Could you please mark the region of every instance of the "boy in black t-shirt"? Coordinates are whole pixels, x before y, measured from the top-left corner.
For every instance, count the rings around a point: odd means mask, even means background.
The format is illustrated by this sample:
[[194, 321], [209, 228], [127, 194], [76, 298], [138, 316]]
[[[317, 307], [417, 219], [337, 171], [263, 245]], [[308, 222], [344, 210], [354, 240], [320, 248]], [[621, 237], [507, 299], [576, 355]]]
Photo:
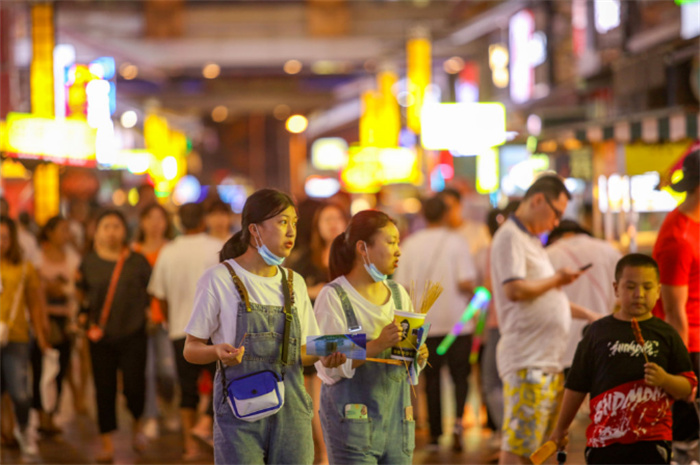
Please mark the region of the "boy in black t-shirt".
[[[587, 429], [586, 461], [590, 464], [618, 464], [669, 463], [671, 459], [672, 422], [671, 407], [675, 399], [687, 399], [697, 384], [688, 353], [680, 337], [673, 327], [653, 316], [651, 312], [660, 295], [659, 272], [657, 264], [651, 257], [641, 254], [631, 254], [622, 258], [616, 265], [614, 288], [620, 303], [620, 311], [593, 323], [578, 346], [570, 372], [568, 376], [560, 416], [551, 438], [561, 449], [567, 444], [568, 429], [587, 393], [590, 394], [590, 424]], [[638, 321], [644, 341], [644, 348], [636, 341], [631, 322], [634, 317]]]

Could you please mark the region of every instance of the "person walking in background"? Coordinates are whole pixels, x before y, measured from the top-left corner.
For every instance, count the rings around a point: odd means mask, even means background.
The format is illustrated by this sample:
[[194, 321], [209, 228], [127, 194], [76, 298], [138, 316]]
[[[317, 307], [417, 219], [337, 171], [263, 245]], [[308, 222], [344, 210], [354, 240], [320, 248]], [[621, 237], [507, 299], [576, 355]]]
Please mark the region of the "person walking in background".
[[[158, 391], [162, 394], [164, 401], [171, 402], [174, 395], [175, 371], [174, 357], [167, 330], [164, 326], [165, 317], [159, 301], [154, 296], [150, 303], [148, 319], [148, 350], [146, 370], [146, 393], [143, 428], [144, 434], [151, 439], [157, 438], [159, 434], [159, 420]], [[132, 250], [142, 254], [147, 260], [152, 269], [162, 249], [174, 237], [174, 229], [168, 213], [159, 203], [152, 203], [144, 207], [139, 214], [139, 222], [136, 240], [132, 245]]]
[[[40, 231], [39, 240], [41, 247], [39, 255], [39, 265], [37, 270], [43, 286], [49, 321], [49, 336], [48, 341], [59, 353], [59, 369], [56, 379], [58, 395], [54, 409], [50, 411], [44, 411], [40, 386], [42, 375], [42, 349], [35, 341], [32, 347], [33, 388], [33, 408], [39, 412], [39, 432], [50, 435], [62, 432], [54, 423], [53, 416], [60, 403], [63, 380], [70, 368], [70, 360], [78, 307], [75, 291], [75, 280], [81, 259], [77, 252], [72, 248], [68, 221], [59, 215], [49, 219]], [[83, 386], [73, 386], [73, 396], [84, 396]]]
[[561, 358], [567, 343], [572, 316], [592, 321], [600, 316], [569, 302], [561, 287], [577, 280], [583, 271], [564, 268], [555, 271], [537, 235], [553, 230], [558, 225], [567, 206], [570, 195], [562, 180], [554, 175], [543, 175], [531, 185], [517, 209], [496, 232], [491, 249], [491, 274], [495, 304], [501, 335], [497, 349], [498, 370], [504, 384], [504, 405], [503, 434], [500, 464], [529, 463], [529, 457], [549, 436], [556, 416], [563, 387]]
[[219, 240], [223, 243], [231, 237], [233, 224], [233, 213], [230, 205], [220, 200], [214, 200], [206, 209], [206, 213], [205, 220], [207, 233], [213, 237]]
[[[289, 259], [289, 266], [304, 277], [310, 298], [313, 305], [320, 291], [329, 280], [329, 264], [330, 250], [333, 239], [345, 230], [347, 226], [347, 214], [339, 205], [331, 203], [322, 203], [315, 211], [313, 215], [309, 245], [298, 252], [293, 251]], [[320, 405], [320, 398], [321, 380], [316, 374], [315, 366], [304, 367], [304, 378], [305, 386], [313, 402], [314, 412], [318, 412]], [[325, 444], [319, 416], [315, 415], [312, 422], [314, 445], [314, 463], [323, 463], [327, 460]]]
[[[180, 223], [184, 231], [184, 235], [178, 237], [163, 248], [155, 264], [148, 288], [151, 295], [158, 299], [163, 312], [177, 367], [177, 373], [181, 391], [180, 413], [184, 445], [183, 460], [189, 461], [200, 457], [201, 453], [192, 433], [196, 418], [196, 411], [200, 398], [197, 387], [198, 378], [202, 367], [188, 362], [184, 359], [183, 353], [186, 335], [185, 328], [191, 317], [195, 299], [196, 286], [199, 279], [208, 268], [215, 266], [218, 262], [218, 254], [222, 247], [223, 242], [205, 233], [204, 212], [200, 204], [190, 203], [181, 206], [179, 210]], [[205, 437], [212, 435], [212, 414], [210, 406], [207, 414], [208, 418], [204, 427], [208, 429], [199, 433]], [[215, 367], [213, 363], [207, 366], [213, 375]]]
[[146, 445], [146, 439], [141, 430], [141, 418], [144, 409], [145, 395], [145, 374], [147, 354], [146, 320], [150, 301], [147, 289], [151, 268], [144, 256], [128, 249], [128, 229], [126, 220], [119, 210], [107, 209], [97, 216], [93, 249], [82, 261], [79, 271], [78, 289], [82, 291], [86, 304], [80, 317], [82, 324], [87, 325], [86, 335], [90, 342], [90, 351], [97, 404], [98, 422], [102, 449], [96, 457], [97, 462], [112, 462], [115, 453], [112, 434], [117, 428], [116, 408], [118, 371], [122, 372], [123, 392], [127, 400], [127, 406], [134, 419], [132, 430], [132, 447], [137, 452], [144, 452]]
[[[28, 374], [30, 355], [30, 324], [33, 329], [37, 344], [42, 354], [50, 347], [47, 340], [47, 323], [42, 304], [39, 278], [33, 265], [23, 258], [17, 235], [16, 222], [3, 215], [0, 219], [0, 276], [2, 287], [0, 298], [0, 368], [0, 391], [9, 393], [14, 409], [16, 425], [13, 433], [24, 456], [36, 456], [38, 452], [35, 435], [29, 426], [29, 415], [31, 403]], [[25, 308], [29, 309], [30, 319], [26, 317]]]
[[[660, 229], [653, 251], [653, 256], [659, 264], [661, 288], [661, 298], [657, 303], [654, 314], [663, 319], [676, 329], [688, 349], [696, 377], [700, 377], [700, 167], [700, 150], [695, 150], [684, 158], [682, 168], [683, 178], [671, 186], [676, 192], [686, 192], [686, 198], [678, 207], [667, 215]], [[700, 462], [700, 452], [698, 434], [700, 427], [698, 420], [698, 396], [694, 400], [696, 407], [684, 401], [674, 403], [673, 438], [674, 456], [676, 461], [681, 464]]]
[[476, 269], [467, 242], [461, 235], [446, 227], [447, 206], [440, 195], [424, 201], [423, 213], [427, 222], [427, 229], [416, 232], [402, 243], [402, 265], [396, 271], [393, 279], [405, 286], [414, 285], [417, 291], [425, 289], [428, 282], [439, 282], [444, 290], [426, 317], [426, 322], [431, 324], [430, 334], [425, 343], [431, 355], [431, 365], [424, 370], [426, 381], [426, 392], [430, 430], [430, 445], [437, 446], [442, 432], [441, 371], [443, 365], [447, 365], [454, 385], [455, 418], [453, 432], [453, 450], [458, 452], [463, 450], [462, 439], [464, 429], [463, 416], [468, 393], [468, 379], [471, 369], [469, 354], [471, 350], [474, 325], [470, 320], [445, 355], [437, 355], [436, 350], [444, 336], [451, 332], [453, 326], [469, 303], [476, 278]]
[[[414, 311], [408, 293], [401, 285], [386, 278], [396, 271], [400, 254], [398, 228], [385, 213], [374, 210], [365, 210], [353, 216], [346, 231], [338, 235], [332, 243], [330, 261], [330, 283], [323, 288], [316, 301], [314, 310], [323, 334], [344, 334], [360, 329], [367, 337], [367, 357], [387, 359], [393, 346], [401, 340], [402, 328], [394, 322], [394, 310]], [[316, 367], [322, 380], [320, 415], [330, 463], [372, 463], [411, 464], [415, 445], [415, 424], [411, 402], [407, 370], [404, 366], [394, 366], [362, 360], [347, 360], [335, 367], [316, 362]], [[420, 365], [424, 366], [429, 354], [424, 344], [420, 351]]]
[[458, 232], [469, 242], [470, 252], [473, 258], [478, 253], [489, 245], [491, 241], [491, 237], [488, 232], [488, 228], [484, 223], [470, 220], [464, 218], [462, 200], [460, 192], [452, 188], [446, 188], [439, 194], [447, 206], [448, 211], [446, 217], [448, 227], [452, 228]]
[[615, 268], [613, 287], [621, 305], [618, 311], [593, 323], [578, 346], [566, 384], [561, 414], [550, 438], [562, 449], [566, 445], [569, 427], [586, 395], [590, 395], [591, 423], [586, 431], [587, 445], [585, 455], [587, 464], [662, 464], [671, 462], [672, 415], [669, 408], [674, 401], [688, 397], [697, 383], [688, 352], [678, 334], [671, 326], [652, 315], [652, 310], [659, 296], [659, 268], [651, 257], [641, 254], [629, 254], [619, 260]]
[[[562, 220], [556, 228], [549, 233], [546, 250], [551, 263], [555, 269], [565, 268], [580, 269], [590, 265], [591, 271], [583, 274], [581, 278], [567, 286], [563, 289], [569, 301], [591, 310], [603, 316], [608, 314], [615, 306], [616, 299], [613, 287], [609, 284], [614, 281], [614, 274], [615, 266], [622, 255], [607, 242], [594, 237], [574, 221], [570, 220]], [[581, 339], [583, 329], [587, 322], [579, 319], [574, 319], [571, 324], [570, 334], [566, 349], [563, 354], [562, 363], [566, 373], [571, 365], [578, 343]]]

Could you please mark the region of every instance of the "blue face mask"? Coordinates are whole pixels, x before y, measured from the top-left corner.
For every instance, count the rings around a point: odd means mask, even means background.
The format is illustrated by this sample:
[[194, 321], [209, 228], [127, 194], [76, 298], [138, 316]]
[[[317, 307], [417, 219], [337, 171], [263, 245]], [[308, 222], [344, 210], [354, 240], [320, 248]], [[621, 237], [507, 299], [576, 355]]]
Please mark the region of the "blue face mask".
[[365, 243], [365, 250], [367, 254], [367, 260], [363, 256], [363, 261], [365, 261], [364, 266], [365, 269], [375, 282], [379, 282], [384, 281], [388, 278], [388, 275], [381, 273], [376, 267], [369, 259], [369, 254]]
[[258, 252], [266, 264], [272, 266], [280, 266], [284, 261], [286, 257], [280, 257], [272, 253], [262, 241], [261, 237], [256, 224], [255, 227], [258, 236], [254, 236], [255, 238], [256, 244], [258, 243], [261, 245], [256, 245], [256, 248]]

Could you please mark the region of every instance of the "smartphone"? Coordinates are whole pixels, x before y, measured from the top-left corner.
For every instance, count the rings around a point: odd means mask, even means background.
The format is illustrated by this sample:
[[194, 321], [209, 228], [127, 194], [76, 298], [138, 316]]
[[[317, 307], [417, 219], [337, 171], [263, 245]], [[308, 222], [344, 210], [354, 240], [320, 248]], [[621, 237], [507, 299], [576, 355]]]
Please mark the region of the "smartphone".
[[345, 418], [350, 419], [361, 420], [368, 419], [368, 414], [367, 407], [363, 404], [345, 404]]
[[593, 266], [593, 263], [590, 263], [585, 265], [580, 268], [580, 271], [584, 271], [588, 269]]

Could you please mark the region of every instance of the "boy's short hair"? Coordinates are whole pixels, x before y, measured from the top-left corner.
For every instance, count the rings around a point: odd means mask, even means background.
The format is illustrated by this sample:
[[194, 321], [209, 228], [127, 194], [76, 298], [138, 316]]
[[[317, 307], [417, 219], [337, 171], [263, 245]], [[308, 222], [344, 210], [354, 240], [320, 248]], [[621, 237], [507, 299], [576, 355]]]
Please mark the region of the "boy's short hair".
[[183, 227], [187, 231], [192, 231], [198, 229], [203, 224], [204, 216], [204, 211], [202, 205], [197, 203], [188, 203], [180, 206], [179, 213], [180, 221]]
[[617, 262], [615, 270], [615, 281], [618, 283], [625, 268], [630, 267], [648, 267], [654, 269], [658, 281], [660, 277], [658, 264], [652, 257], [644, 254], [637, 253], [633, 253], [624, 256]]
[[208, 215], [214, 213], [220, 213], [231, 214], [232, 210], [231, 205], [221, 200], [216, 200], [211, 202], [206, 209], [206, 214]]
[[424, 216], [429, 224], [433, 224], [441, 222], [444, 218], [446, 214], [448, 209], [446, 204], [438, 194], [424, 201], [423, 206], [423, 210]]

